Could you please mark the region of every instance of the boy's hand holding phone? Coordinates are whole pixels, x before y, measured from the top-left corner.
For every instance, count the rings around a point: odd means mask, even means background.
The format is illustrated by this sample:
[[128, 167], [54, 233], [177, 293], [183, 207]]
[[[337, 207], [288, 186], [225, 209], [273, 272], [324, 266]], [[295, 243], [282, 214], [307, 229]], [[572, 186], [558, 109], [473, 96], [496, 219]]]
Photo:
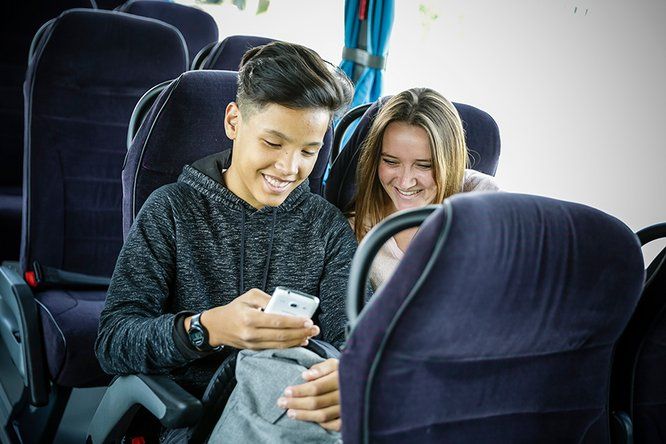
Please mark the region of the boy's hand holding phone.
[[[228, 304], [204, 311], [201, 316], [200, 321], [208, 332], [210, 346], [215, 347], [221, 345], [229, 346], [240, 349], [248, 349], [257, 350], [275, 348], [288, 348], [307, 344], [308, 339], [320, 333], [319, 327], [314, 325], [311, 319], [301, 316], [289, 316], [263, 312], [271, 298], [268, 294], [258, 289], [251, 289]], [[185, 331], [189, 330], [189, 316], [185, 321]]]
[[305, 316], [311, 319], [319, 305], [319, 298], [299, 291], [289, 289], [284, 287], [279, 286], [275, 288], [272, 296], [265, 309], [265, 313], [273, 313], [291, 316], [301, 317]]

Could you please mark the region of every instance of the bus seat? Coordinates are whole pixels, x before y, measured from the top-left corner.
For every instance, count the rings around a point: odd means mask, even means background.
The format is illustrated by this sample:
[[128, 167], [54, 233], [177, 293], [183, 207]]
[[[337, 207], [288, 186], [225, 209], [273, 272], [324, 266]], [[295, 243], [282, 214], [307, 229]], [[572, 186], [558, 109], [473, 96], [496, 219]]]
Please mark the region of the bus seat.
[[163, 21], [172, 25], [178, 29], [184, 37], [188, 51], [188, 65], [199, 51], [208, 44], [218, 41], [219, 35], [217, 24], [211, 15], [199, 8], [176, 3], [157, 0], [131, 0], [115, 9], [118, 11], [155, 19]]
[[46, 2], [29, 0], [13, 4], [11, 13], [6, 12], [0, 16], [0, 41], [5, 42], [0, 60], [0, 124], [0, 212], [0, 262], [6, 260], [18, 261], [20, 243], [23, 141], [23, 104], [22, 87], [25, 76], [31, 40], [41, 25], [67, 9], [78, 8], [94, 8], [91, 0], [65, 0], [54, 2]]
[[142, 118], [131, 117], [138, 132], [133, 136], [122, 173], [123, 191], [123, 231], [125, 236], [144, 202], [153, 191], [163, 185], [175, 182], [182, 171], [183, 166], [214, 153], [231, 149], [232, 141], [226, 137], [223, 121], [226, 105], [236, 99], [237, 73], [224, 71], [187, 71], [173, 81], [160, 84], [140, 99], [133, 114], [142, 113]]
[[[331, 151], [333, 156], [330, 172], [326, 181], [325, 194], [327, 199], [343, 211], [347, 210], [353, 199], [356, 189], [356, 169], [362, 144], [378, 111], [391, 96], [384, 96], [374, 103], [360, 106], [348, 112], [349, 118], [343, 117], [335, 128], [334, 144]], [[469, 105], [458, 103], [453, 103], [460, 115], [463, 124], [470, 161], [470, 168], [494, 176], [498, 165], [500, 153], [500, 138], [499, 129], [493, 118], [484, 111]], [[356, 127], [345, 145], [344, 149], [340, 152], [339, 147], [345, 132], [362, 110], [366, 110], [361, 116]]]
[[[93, 346], [109, 279], [122, 244], [121, 169], [126, 150], [125, 139], [130, 115], [137, 100], [153, 84], [176, 76], [187, 68], [186, 49], [178, 30], [162, 22], [111, 11], [74, 9], [65, 12], [42, 27], [34, 40], [25, 82], [25, 119], [26, 123], [22, 236], [20, 263], [4, 263], [0, 270], [0, 349], [10, 357], [1, 368], [0, 381], [5, 399], [10, 399], [10, 410], [0, 409], [3, 430], [11, 436], [17, 428], [24, 442], [51, 442], [72, 387], [104, 386], [111, 377], [103, 373], [94, 354]], [[19, 390], [10, 381], [23, 380], [23, 387]]]
[[219, 70], [238, 71], [242, 57], [247, 50], [259, 46], [267, 44], [276, 40], [270, 38], [257, 36], [241, 35], [232, 35], [219, 42], [213, 43], [202, 50], [201, 55], [197, 57], [196, 67], [193, 62], [192, 69], [210, 69]]
[[[611, 405], [615, 410], [627, 412], [633, 425], [634, 443], [639, 444], [662, 443], [666, 437], [666, 255], [666, 247], [652, 261], [646, 271], [646, 277], [641, 298], [633, 315], [617, 346], [613, 368], [612, 401]], [[666, 238], [666, 222], [641, 229], [637, 234], [643, 245], [656, 240]]]
[[[232, 148], [232, 141], [227, 138], [222, 122], [227, 104], [236, 99], [237, 73], [232, 71], [200, 70], [185, 72], [172, 82], [166, 82], [145, 95], [136, 106], [134, 113], [144, 115], [143, 120], [135, 117], [131, 120], [142, 120], [135, 135], [130, 135], [131, 142], [122, 174], [123, 186], [123, 228], [126, 235], [144, 202], [153, 191], [163, 185], [176, 181], [184, 166], [206, 156]], [[91, 425], [90, 434], [92, 442], [103, 442], [124, 436], [127, 429], [137, 425], [127, 421], [139, 412], [136, 406], [143, 406], [146, 410], [154, 412], [162, 426], [170, 429], [196, 426], [202, 415], [201, 402], [167, 378], [153, 375], [118, 376], [107, 390], [106, 399], [99, 407]], [[315, 167], [310, 176], [311, 189], [326, 165], [332, 137], [329, 130]], [[208, 424], [210, 428], [193, 428], [197, 437], [211, 432], [216, 421]]]
[[[510, 193], [460, 193], [445, 200], [444, 204], [399, 212], [380, 223], [365, 238], [352, 262], [347, 303], [350, 332], [340, 362], [343, 439], [346, 444], [364, 442], [475, 443], [479, 442], [608, 443], [611, 436], [608, 411], [610, 367], [615, 344], [639, 300], [644, 274], [642, 256], [636, 236], [619, 220], [589, 206], [542, 197]], [[392, 277], [372, 298], [360, 314], [369, 267], [378, 249], [395, 233], [423, 223]]]

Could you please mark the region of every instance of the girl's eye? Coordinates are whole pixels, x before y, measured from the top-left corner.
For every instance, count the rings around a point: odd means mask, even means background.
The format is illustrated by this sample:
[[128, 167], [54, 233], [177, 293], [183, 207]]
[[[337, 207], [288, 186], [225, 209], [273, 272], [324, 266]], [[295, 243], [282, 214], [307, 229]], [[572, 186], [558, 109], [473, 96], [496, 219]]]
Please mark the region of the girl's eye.
[[304, 150], [302, 152], [304, 156], [310, 157], [314, 156], [318, 153], [315, 151], [315, 152]]
[[276, 148], [280, 147], [281, 145], [277, 143], [272, 143], [267, 140], [263, 139], [262, 139], [265, 144], [269, 146], [269, 147]]
[[382, 158], [382, 161], [388, 165], [394, 166], [392, 165], [397, 165], [398, 162], [385, 158]]
[[431, 169], [431, 164], [417, 164], [417, 168], [418, 167], [421, 169], [427, 170]]

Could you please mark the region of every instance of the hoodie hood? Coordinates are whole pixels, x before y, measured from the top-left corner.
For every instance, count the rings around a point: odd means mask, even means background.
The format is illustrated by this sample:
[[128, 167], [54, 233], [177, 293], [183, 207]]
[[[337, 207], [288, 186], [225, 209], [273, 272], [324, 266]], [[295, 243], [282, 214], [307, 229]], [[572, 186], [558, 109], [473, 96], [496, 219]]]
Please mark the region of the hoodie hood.
[[275, 210], [280, 211], [290, 211], [306, 199], [310, 192], [309, 183], [307, 179], [292, 191], [282, 204], [276, 207], [267, 206], [258, 210], [233, 193], [226, 187], [222, 174], [231, 164], [232, 150], [227, 150], [210, 155], [184, 167], [183, 171], [178, 180], [192, 187], [212, 200], [223, 204], [231, 208], [250, 212], [271, 213]]

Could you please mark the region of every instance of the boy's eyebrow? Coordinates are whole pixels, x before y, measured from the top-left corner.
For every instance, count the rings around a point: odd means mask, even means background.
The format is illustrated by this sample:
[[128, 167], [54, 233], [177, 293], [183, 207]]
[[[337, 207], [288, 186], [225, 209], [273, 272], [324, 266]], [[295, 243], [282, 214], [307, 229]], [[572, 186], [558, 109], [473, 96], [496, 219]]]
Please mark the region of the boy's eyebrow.
[[[381, 152], [381, 156], [388, 157], [394, 159], [399, 159], [395, 156], [393, 156], [384, 152]], [[432, 162], [432, 159], [415, 159], [415, 162]]]
[[[277, 130], [271, 129], [266, 129], [265, 132], [269, 133], [275, 136], [280, 138], [288, 143], [292, 143], [292, 139], [288, 137], [288, 136]], [[305, 146], [312, 146], [321, 147], [323, 144], [323, 142], [318, 141], [315, 141], [307, 143], [306, 142]]]

